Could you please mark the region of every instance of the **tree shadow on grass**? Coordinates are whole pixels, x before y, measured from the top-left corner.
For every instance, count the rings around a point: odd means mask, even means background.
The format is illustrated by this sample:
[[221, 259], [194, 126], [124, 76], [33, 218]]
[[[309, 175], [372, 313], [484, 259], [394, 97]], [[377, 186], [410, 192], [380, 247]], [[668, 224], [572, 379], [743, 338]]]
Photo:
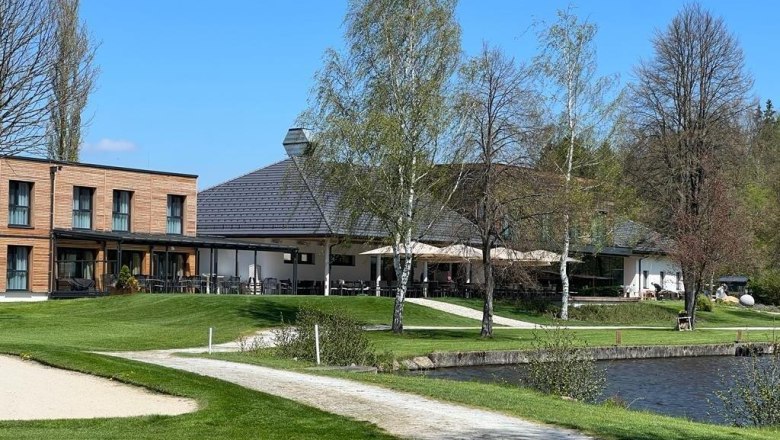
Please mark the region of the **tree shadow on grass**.
[[300, 308], [296, 305], [291, 305], [275, 302], [264, 302], [252, 302], [239, 309], [240, 316], [248, 317], [254, 320], [258, 326], [277, 326], [282, 324], [282, 320], [285, 323], [295, 323]]

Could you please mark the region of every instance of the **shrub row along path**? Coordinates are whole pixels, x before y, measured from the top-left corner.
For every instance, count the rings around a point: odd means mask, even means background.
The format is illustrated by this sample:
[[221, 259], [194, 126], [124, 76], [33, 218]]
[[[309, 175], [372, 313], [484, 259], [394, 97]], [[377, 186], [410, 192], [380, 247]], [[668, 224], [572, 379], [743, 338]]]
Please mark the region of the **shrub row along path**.
[[313, 375], [221, 360], [175, 356], [170, 350], [160, 351], [103, 353], [109, 355], [169, 367], [231, 382], [247, 388], [299, 402], [328, 412], [375, 424], [392, 435], [405, 438], [445, 440], [443, 439], [527, 439], [576, 440], [592, 438], [574, 431], [535, 423], [493, 412], [438, 401], [407, 393], [399, 392], [350, 380]]

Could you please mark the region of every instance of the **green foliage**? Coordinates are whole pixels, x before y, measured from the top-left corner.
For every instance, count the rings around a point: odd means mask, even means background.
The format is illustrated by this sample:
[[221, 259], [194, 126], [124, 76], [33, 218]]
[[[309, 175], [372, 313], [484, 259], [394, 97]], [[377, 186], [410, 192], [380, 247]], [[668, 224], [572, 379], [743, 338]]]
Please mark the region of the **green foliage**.
[[543, 334], [538, 336], [534, 344], [534, 354], [529, 362], [526, 382], [528, 386], [544, 393], [573, 398], [579, 400], [590, 402], [595, 402], [602, 393], [606, 379], [604, 370], [598, 367], [595, 360], [589, 357], [575, 334], [560, 327], [556, 326], [545, 330]]
[[776, 269], [768, 269], [761, 272], [752, 278], [749, 283], [749, 288], [757, 303], [768, 305], [780, 305], [780, 270]]
[[708, 312], [713, 312], [713, 303], [709, 296], [701, 294], [696, 297], [696, 304], [695, 306], [697, 311]]
[[597, 287], [588, 287], [578, 290], [577, 293], [578, 296], [596, 296], [617, 297], [621, 296], [622, 292], [621, 290], [621, 286], [599, 286]]
[[675, 316], [674, 312], [667, 309], [641, 303], [626, 303], [628, 304], [605, 305], [584, 305], [570, 310], [570, 319], [580, 321], [597, 324], [616, 324], [659, 323], [672, 322]]
[[716, 396], [723, 403], [725, 410], [724, 412], [735, 426], [753, 425], [758, 426], [780, 426], [780, 355], [776, 354], [759, 358], [758, 354], [752, 354], [747, 362], [732, 373], [721, 376], [720, 382], [724, 389], [716, 392]]
[[312, 361], [316, 361], [315, 335], [315, 325], [319, 325], [320, 349], [321, 362], [328, 365], [370, 365], [375, 363], [377, 359], [372, 346], [359, 322], [341, 312], [334, 311], [326, 312], [316, 308], [304, 307], [298, 311], [294, 328], [287, 326], [276, 331], [277, 349], [279, 354], [284, 357]]
[[140, 290], [140, 286], [136, 278], [132, 276], [132, 273], [127, 265], [123, 265], [120, 270], [119, 275], [117, 281], [117, 288], [120, 289], [126, 290], [132, 293], [136, 292]]

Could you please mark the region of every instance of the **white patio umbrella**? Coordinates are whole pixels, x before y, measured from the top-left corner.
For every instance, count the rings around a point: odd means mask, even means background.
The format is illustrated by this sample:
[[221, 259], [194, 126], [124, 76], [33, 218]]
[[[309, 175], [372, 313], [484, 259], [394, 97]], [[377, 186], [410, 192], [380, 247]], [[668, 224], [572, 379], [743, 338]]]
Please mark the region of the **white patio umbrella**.
[[[550, 264], [556, 263], [560, 262], [561, 258], [561, 254], [556, 253], [551, 251], [543, 250], [532, 250], [534, 251], [525, 252], [521, 253], [527, 258], [535, 261], [546, 262]], [[580, 263], [583, 261], [569, 257], [567, 257], [566, 262], [571, 263]]]
[[[559, 262], [561, 257], [560, 254], [544, 250], [537, 250], [525, 252], [515, 250], [504, 247], [499, 247], [491, 250], [491, 258], [497, 262], [512, 263], [517, 263], [522, 265], [535, 266], [547, 266]], [[577, 263], [581, 261], [568, 257], [566, 262]]]
[[[409, 249], [410, 253], [419, 258], [422, 257], [431, 257], [439, 254], [440, 248], [416, 241], [412, 241]], [[390, 256], [394, 255], [392, 246], [388, 245], [361, 253], [360, 255], [367, 255]], [[407, 253], [405, 248], [402, 244], [398, 251], [402, 254]]]
[[481, 250], [464, 244], [455, 244], [440, 248], [438, 254], [442, 260], [450, 261], [454, 262], [467, 261], [482, 260], [482, 256], [483, 254]]

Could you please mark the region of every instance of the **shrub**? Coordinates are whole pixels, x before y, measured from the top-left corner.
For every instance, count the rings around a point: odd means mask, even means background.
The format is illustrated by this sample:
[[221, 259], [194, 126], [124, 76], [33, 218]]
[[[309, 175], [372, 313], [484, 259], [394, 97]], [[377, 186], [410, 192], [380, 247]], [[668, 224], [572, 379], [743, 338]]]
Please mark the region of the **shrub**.
[[118, 289], [128, 290], [130, 293], [137, 292], [140, 287], [138, 281], [133, 277], [129, 268], [127, 265], [123, 265], [120, 270], [116, 285]]
[[605, 380], [605, 371], [597, 366], [596, 361], [582, 348], [574, 333], [557, 326], [544, 329], [544, 334], [535, 334], [534, 353], [530, 360], [525, 381], [528, 386], [544, 393], [567, 397], [588, 402], [595, 402], [603, 391]]
[[761, 272], [749, 281], [749, 288], [757, 303], [772, 305], [780, 305], [780, 270], [776, 269], [769, 269]]
[[735, 371], [728, 375], [722, 374], [720, 380], [723, 390], [714, 392], [724, 407], [723, 413], [727, 415], [735, 426], [744, 426], [750, 424], [757, 426], [780, 426], [780, 355], [776, 354], [762, 357], [753, 352], [748, 361]]
[[623, 294], [621, 286], [600, 286], [598, 287], [586, 287], [577, 291], [577, 296], [594, 296], [615, 297], [619, 297]]
[[696, 303], [695, 307], [697, 311], [709, 312], [713, 311], [713, 303], [709, 296], [701, 294], [696, 297]]
[[596, 323], [619, 324], [654, 323], [663, 322], [672, 322], [675, 317], [674, 313], [666, 308], [658, 306], [652, 303], [628, 303], [626, 304], [604, 305], [585, 305], [578, 307], [569, 309], [569, 315], [570, 319]]
[[370, 343], [359, 323], [341, 312], [332, 311], [328, 312], [309, 307], [303, 307], [298, 310], [295, 328], [287, 326], [277, 332], [276, 337], [278, 353], [283, 357], [294, 358], [311, 361], [316, 361], [314, 324], [319, 325], [320, 341], [320, 357], [322, 363], [330, 365], [347, 365], [356, 364], [360, 365], [375, 364], [376, 356]]

